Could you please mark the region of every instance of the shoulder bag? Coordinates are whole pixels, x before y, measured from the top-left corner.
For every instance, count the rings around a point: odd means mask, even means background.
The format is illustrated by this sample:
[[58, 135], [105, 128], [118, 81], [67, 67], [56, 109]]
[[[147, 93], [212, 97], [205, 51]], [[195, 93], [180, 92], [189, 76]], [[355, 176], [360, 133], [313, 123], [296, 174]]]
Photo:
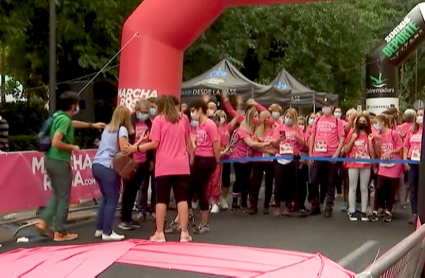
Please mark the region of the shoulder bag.
[[118, 149], [119, 151], [114, 155], [112, 164], [113, 166], [114, 171], [115, 171], [119, 174], [122, 179], [126, 180], [130, 180], [134, 175], [137, 172], [139, 165], [136, 161], [129, 156], [120, 151], [119, 137], [119, 133], [121, 126], [120, 126], [117, 132], [117, 139]]

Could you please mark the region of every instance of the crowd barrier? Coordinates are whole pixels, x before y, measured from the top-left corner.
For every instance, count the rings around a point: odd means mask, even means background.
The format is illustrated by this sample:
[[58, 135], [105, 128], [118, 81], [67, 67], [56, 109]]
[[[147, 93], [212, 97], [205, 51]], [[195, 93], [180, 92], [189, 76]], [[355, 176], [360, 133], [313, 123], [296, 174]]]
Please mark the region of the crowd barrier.
[[[39, 208], [45, 205], [51, 193], [51, 187], [49, 178], [46, 172], [43, 153], [31, 151], [29, 152], [18, 152], [0, 153], [0, 191], [0, 215]], [[425, 225], [420, 228], [386, 253], [363, 272], [359, 274], [357, 278], [374, 277], [420, 277], [425, 259]], [[71, 193], [71, 202], [86, 200], [92, 200], [100, 197], [101, 193], [91, 172], [92, 161], [96, 150], [83, 150], [72, 154], [71, 167], [74, 175]], [[376, 159], [338, 158], [284, 155], [280, 156], [256, 157], [251, 157], [235, 159], [226, 159], [219, 162], [224, 163], [271, 161], [281, 159], [294, 159], [298, 161], [356, 162], [376, 164], [382, 163], [409, 164], [419, 164], [419, 161], [396, 159]]]

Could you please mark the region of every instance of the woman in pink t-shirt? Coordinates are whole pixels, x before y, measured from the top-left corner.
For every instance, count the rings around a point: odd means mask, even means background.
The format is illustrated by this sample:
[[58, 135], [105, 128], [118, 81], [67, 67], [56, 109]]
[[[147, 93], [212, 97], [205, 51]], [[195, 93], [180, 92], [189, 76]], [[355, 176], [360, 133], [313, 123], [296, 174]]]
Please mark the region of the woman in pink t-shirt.
[[[268, 161], [261, 161], [253, 162], [252, 167], [252, 176], [251, 176], [249, 193], [250, 197], [250, 209], [249, 213], [252, 215], [257, 213], [257, 209], [259, 193], [264, 173], [265, 175], [265, 195], [263, 207], [263, 214], [269, 214], [269, 204], [272, 196], [274, 175], [273, 159]], [[255, 134], [255, 140], [259, 142], [273, 142], [273, 133], [275, 121], [269, 111], [262, 111], [259, 116], [260, 120], [260, 124], [256, 127]], [[276, 149], [271, 146], [260, 151], [254, 150], [253, 153], [253, 157], [264, 157], [273, 155], [276, 153]]]
[[[230, 138], [231, 134], [237, 123], [238, 118], [236, 115], [229, 123], [226, 114], [223, 110], [217, 110], [216, 115], [220, 118], [218, 127], [221, 144], [221, 159], [229, 159], [230, 144]], [[227, 210], [229, 207], [227, 202], [227, 198], [230, 186], [231, 163], [223, 163], [218, 165], [222, 168], [221, 175], [221, 194], [219, 202], [223, 210]], [[210, 212], [215, 213], [217, 209], [213, 206]]]
[[278, 155], [287, 156], [283, 159], [278, 159], [275, 163], [274, 169], [275, 177], [274, 197], [275, 205], [274, 215], [279, 216], [282, 214], [281, 209], [281, 201], [285, 201], [285, 206], [283, 214], [287, 215], [293, 209], [297, 207], [296, 194], [296, 183], [295, 176], [297, 163], [294, 159], [294, 156], [299, 155], [301, 146], [303, 146], [305, 141], [303, 133], [297, 124], [298, 116], [297, 111], [293, 108], [289, 108], [284, 114], [284, 123], [280, 124], [274, 129], [273, 136], [273, 144], [277, 149]]
[[[301, 212], [306, 212], [305, 203], [307, 196], [307, 185], [309, 181], [309, 173], [308, 164], [306, 160], [301, 160], [299, 166], [297, 177], [298, 178], [297, 191], [297, 201], [299, 208]], [[307, 121], [305, 117], [299, 115], [298, 120], [298, 124], [299, 128], [302, 132], [304, 140], [304, 144], [300, 146], [300, 156], [308, 156], [308, 140], [310, 136], [307, 130]]]
[[[404, 148], [403, 157], [404, 160], [408, 159], [414, 161], [420, 161], [421, 157], [421, 148], [423, 128], [423, 124], [424, 110], [419, 108], [416, 113], [415, 121], [411, 129], [407, 132], [406, 137], [404, 144]], [[410, 201], [411, 207], [412, 217], [409, 222], [411, 224], [416, 224], [417, 219], [418, 215], [418, 194], [419, 172], [419, 164], [412, 164], [410, 165], [406, 164], [404, 169], [408, 170], [408, 178], [410, 189]]]
[[195, 127], [195, 146], [193, 163], [191, 165], [191, 183], [189, 193], [189, 200], [191, 200], [195, 193], [198, 197], [201, 214], [201, 219], [200, 223], [194, 231], [196, 233], [204, 233], [209, 231], [209, 224], [208, 220], [209, 216], [209, 202], [207, 194], [208, 185], [212, 175], [216, 168], [216, 166], [220, 159], [220, 140], [217, 126], [212, 120], [207, 118], [207, 104], [203, 99], [199, 98], [189, 105], [192, 125]]
[[164, 225], [167, 209], [170, 199], [171, 188], [173, 190], [175, 199], [180, 220], [181, 233], [180, 234], [180, 242], [187, 242], [192, 240], [188, 230], [188, 222], [189, 218], [188, 207], [188, 186], [190, 178], [190, 159], [188, 149], [191, 151], [190, 136], [190, 126], [187, 117], [179, 112], [180, 106], [179, 100], [174, 96], [164, 95], [157, 98], [157, 115], [153, 121], [150, 136], [151, 142], [139, 146], [139, 151], [144, 151], [156, 149], [155, 172], [157, 192], [156, 193], [157, 198], [156, 211], [156, 233], [149, 239], [154, 242], [165, 242]]
[[[239, 159], [252, 157], [252, 149], [261, 151], [264, 147], [269, 145], [269, 142], [255, 142], [254, 137], [255, 128], [260, 122], [260, 121], [256, 107], [250, 107], [245, 113], [245, 117], [237, 130], [235, 136], [235, 142], [231, 154], [231, 159]], [[239, 162], [235, 162], [234, 165], [236, 180], [233, 186], [233, 194], [232, 210], [234, 211], [239, 208], [238, 200], [241, 195], [241, 201], [240, 206], [243, 210], [247, 210], [247, 199], [249, 187], [249, 182], [253, 163], [245, 161], [241, 161]]]
[[[361, 212], [360, 219], [363, 221], [370, 221], [367, 214], [368, 196], [368, 189], [371, 172], [371, 164], [363, 162], [346, 162], [345, 166], [348, 170], [349, 191], [348, 196], [349, 205], [348, 209], [349, 211], [348, 216], [351, 221], [356, 221], [360, 218], [356, 213], [356, 195], [358, 182], [360, 179], [361, 205]], [[369, 115], [361, 114], [354, 120], [354, 130], [348, 136], [345, 142], [344, 150], [347, 155], [347, 158], [368, 159], [374, 158], [375, 153], [374, 148], [373, 135], [371, 129], [371, 125]]]
[[[389, 163], [379, 163], [379, 166], [377, 176], [377, 182], [375, 190], [374, 208], [370, 219], [373, 223], [378, 220], [378, 210], [380, 209], [385, 210], [384, 217], [384, 222], [390, 222], [392, 218], [392, 211], [396, 193], [400, 184], [400, 178], [403, 173], [403, 165], [389, 162]], [[403, 142], [398, 132], [392, 129], [390, 129], [389, 116], [381, 114], [375, 118], [377, 122], [374, 128], [380, 132], [375, 135], [376, 149], [375, 147], [376, 156], [383, 160], [400, 159], [403, 148]]]

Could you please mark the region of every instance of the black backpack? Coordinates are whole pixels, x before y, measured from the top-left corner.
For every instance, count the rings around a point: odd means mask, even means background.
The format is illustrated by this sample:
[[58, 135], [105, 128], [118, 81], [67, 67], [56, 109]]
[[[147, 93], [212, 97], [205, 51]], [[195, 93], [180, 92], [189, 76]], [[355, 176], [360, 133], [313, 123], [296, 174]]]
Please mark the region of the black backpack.
[[36, 139], [38, 150], [38, 151], [43, 152], [45, 152], [49, 150], [51, 146], [52, 142], [51, 141], [50, 134], [51, 128], [53, 124], [55, 118], [61, 115], [54, 114], [48, 118], [43, 124], [39, 133], [37, 134]]

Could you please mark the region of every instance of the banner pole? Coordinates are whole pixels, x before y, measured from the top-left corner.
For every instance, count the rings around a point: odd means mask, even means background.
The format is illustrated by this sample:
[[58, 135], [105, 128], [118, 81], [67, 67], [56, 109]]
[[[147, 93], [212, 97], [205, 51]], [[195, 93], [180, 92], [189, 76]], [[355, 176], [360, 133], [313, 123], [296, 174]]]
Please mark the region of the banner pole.
[[422, 135], [421, 156], [421, 161], [419, 167], [419, 173], [418, 194], [418, 214], [421, 225], [424, 223], [425, 219], [425, 197], [424, 199], [425, 193], [425, 162], [424, 158], [425, 150], [425, 129], [423, 129]]

